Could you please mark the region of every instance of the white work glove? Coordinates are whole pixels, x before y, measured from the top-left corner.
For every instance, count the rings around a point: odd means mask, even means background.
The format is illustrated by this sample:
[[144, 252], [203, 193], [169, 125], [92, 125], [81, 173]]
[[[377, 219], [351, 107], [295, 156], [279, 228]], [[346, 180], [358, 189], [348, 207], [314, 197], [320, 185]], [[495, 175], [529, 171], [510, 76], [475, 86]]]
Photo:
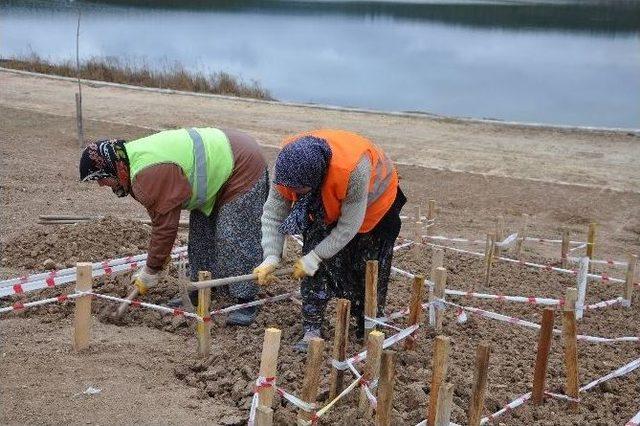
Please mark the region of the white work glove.
[[317, 271], [322, 260], [312, 249], [311, 251], [304, 256], [298, 259], [294, 266], [293, 277], [295, 279], [301, 279], [307, 276], [313, 276]]
[[132, 275], [131, 280], [132, 285], [138, 288], [139, 294], [144, 295], [148, 289], [157, 285], [159, 281], [159, 273], [150, 269], [145, 265], [139, 269]]
[[259, 285], [267, 285], [277, 281], [277, 278], [273, 274], [280, 262], [279, 258], [272, 255], [268, 255], [263, 261], [260, 265], [253, 269], [253, 273], [257, 275], [256, 279]]

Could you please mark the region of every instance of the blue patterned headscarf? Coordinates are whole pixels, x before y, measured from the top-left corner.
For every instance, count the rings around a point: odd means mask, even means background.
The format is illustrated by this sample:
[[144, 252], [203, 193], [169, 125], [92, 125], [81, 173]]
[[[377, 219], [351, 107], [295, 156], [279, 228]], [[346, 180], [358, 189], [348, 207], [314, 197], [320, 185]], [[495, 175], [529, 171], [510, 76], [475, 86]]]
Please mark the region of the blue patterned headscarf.
[[322, 184], [327, 172], [332, 152], [326, 140], [311, 136], [304, 136], [291, 143], [287, 144], [281, 151], [276, 159], [274, 183], [285, 186], [291, 189], [312, 188], [309, 192], [298, 198], [290, 213], [280, 226], [280, 233], [289, 235], [303, 233], [311, 223], [309, 215], [313, 215], [315, 220], [323, 220], [324, 214], [320, 193]]

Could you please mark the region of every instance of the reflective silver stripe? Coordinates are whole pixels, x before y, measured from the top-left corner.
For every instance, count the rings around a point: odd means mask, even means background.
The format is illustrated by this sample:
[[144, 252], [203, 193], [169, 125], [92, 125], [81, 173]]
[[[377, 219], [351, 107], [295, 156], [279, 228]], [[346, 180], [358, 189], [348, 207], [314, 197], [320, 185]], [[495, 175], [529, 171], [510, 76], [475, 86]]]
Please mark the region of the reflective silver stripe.
[[193, 128], [189, 128], [187, 131], [193, 142], [194, 167], [190, 181], [193, 188], [194, 180], [197, 191], [196, 197], [197, 203], [197, 207], [204, 205], [206, 201], [207, 187], [207, 179], [206, 156], [204, 144], [200, 134]]
[[[385, 155], [381, 155], [378, 163], [376, 166], [376, 177], [372, 188], [368, 195], [367, 207], [370, 206], [382, 196], [389, 187], [393, 174], [393, 164]], [[381, 176], [386, 165], [387, 174], [383, 177]]]

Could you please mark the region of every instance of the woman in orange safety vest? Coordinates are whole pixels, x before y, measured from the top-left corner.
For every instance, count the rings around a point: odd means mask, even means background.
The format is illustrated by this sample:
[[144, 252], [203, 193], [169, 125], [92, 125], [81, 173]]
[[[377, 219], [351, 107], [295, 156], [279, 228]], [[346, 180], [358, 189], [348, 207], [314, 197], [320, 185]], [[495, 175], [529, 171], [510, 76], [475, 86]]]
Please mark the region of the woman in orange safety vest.
[[320, 335], [326, 305], [332, 297], [349, 298], [352, 304], [351, 311], [358, 320], [358, 334], [362, 337], [364, 330], [364, 283], [366, 262], [373, 259], [379, 262], [378, 285], [378, 309], [380, 316], [384, 309], [393, 253], [393, 247], [400, 230], [400, 210], [407, 200], [398, 186], [398, 175], [394, 166], [381, 149], [362, 136], [342, 130], [318, 130], [297, 135], [284, 141], [283, 147], [276, 160], [274, 176], [262, 217], [262, 242], [264, 261], [254, 270], [261, 285], [272, 281], [272, 273], [280, 262], [285, 235], [301, 234], [303, 238], [303, 255], [295, 264], [293, 277], [301, 280], [303, 339], [295, 345], [296, 350], [305, 351], [310, 339]]

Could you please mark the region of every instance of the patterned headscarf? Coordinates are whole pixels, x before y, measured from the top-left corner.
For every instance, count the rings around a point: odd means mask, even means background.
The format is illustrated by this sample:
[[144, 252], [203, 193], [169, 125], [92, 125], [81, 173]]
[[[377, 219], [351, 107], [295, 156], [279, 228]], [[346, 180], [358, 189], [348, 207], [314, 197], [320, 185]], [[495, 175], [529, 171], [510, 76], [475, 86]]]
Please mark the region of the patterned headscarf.
[[281, 151], [276, 159], [274, 184], [286, 186], [291, 189], [312, 188], [309, 192], [298, 198], [290, 213], [280, 226], [280, 233], [287, 235], [303, 233], [310, 224], [309, 215], [313, 215], [315, 220], [323, 220], [324, 212], [321, 200], [321, 187], [327, 172], [332, 153], [330, 148], [325, 140], [311, 136], [304, 136], [291, 143], [287, 144]]
[[80, 161], [80, 180], [84, 182], [107, 178], [114, 178], [118, 180], [119, 185], [111, 190], [119, 197], [124, 197], [128, 195], [130, 190], [129, 163], [124, 145], [125, 141], [116, 139], [98, 141], [90, 144], [83, 151]]

